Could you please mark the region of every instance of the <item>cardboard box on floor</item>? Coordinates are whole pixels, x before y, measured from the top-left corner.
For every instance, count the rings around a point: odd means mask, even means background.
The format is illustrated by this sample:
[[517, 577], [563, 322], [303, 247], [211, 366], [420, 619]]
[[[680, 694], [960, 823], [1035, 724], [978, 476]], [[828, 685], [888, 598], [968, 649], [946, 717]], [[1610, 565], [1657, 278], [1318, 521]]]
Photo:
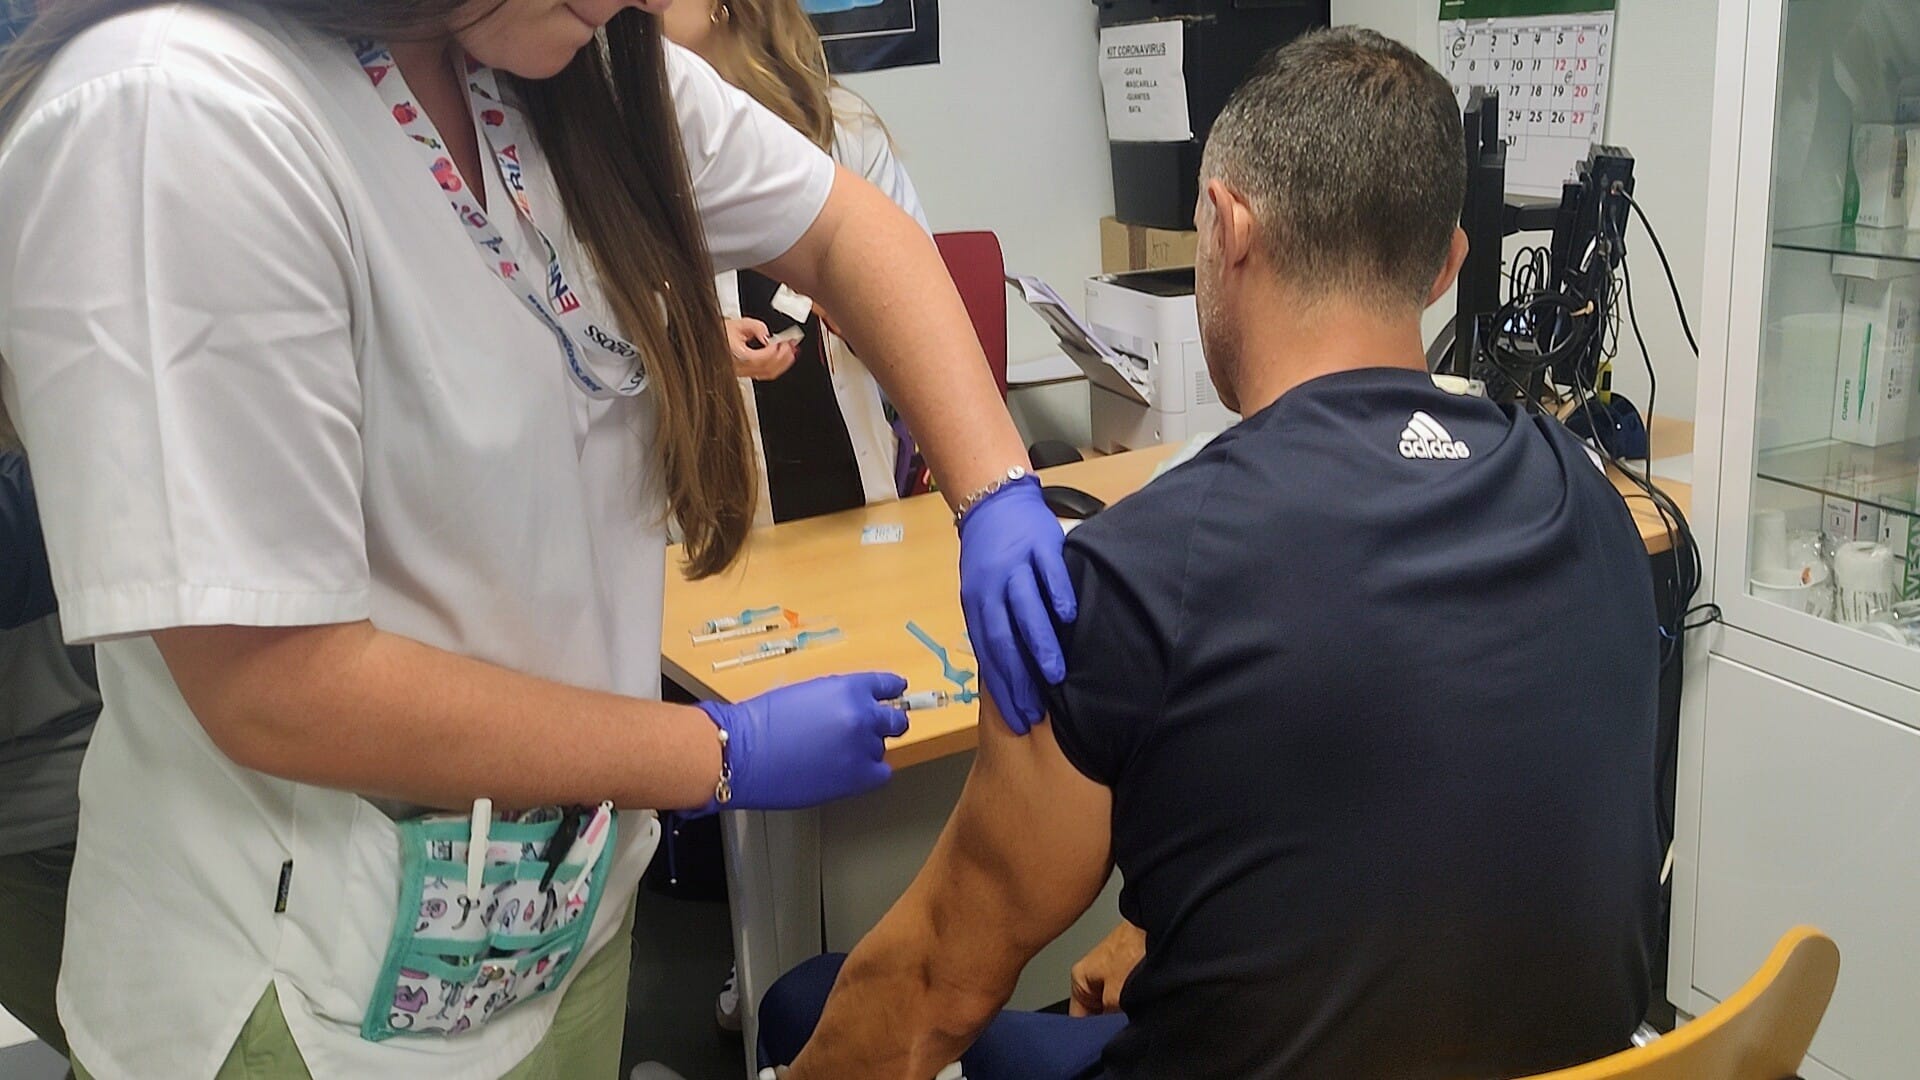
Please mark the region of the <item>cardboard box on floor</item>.
[[1100, 224], [1101, 234], [1102, 272], [1109, 274], [1140, 270], [1176, 268], [1194, 266], [1198, 235], [1191, 231], [1174, 231], [1121, 223], [1115, 217], [1104, 217]]

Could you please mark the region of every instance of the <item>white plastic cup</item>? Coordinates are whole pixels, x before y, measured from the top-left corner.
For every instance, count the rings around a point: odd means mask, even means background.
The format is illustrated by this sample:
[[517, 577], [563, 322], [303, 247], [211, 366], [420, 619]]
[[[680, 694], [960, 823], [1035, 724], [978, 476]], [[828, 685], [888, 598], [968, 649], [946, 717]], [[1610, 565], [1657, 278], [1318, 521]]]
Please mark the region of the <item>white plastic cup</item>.
[[1752, 536], [1752, 572], [1756, 576], [1766, 571], [1789, 569], [1789, 559], [1785, 512], [1780, 509], [1762, 509], [1753, 513]]
[[1897, 589], [1897, 565], [1889, 547], [1873, 542], [1861, 541], [1842, 545], [1835, 554], [1834, 567], [1838, 621], [1860, 624], [1889, 608], [1900, 599]]
[[1750, 580], [1750, 592], [1756, 598], [1823, 619], [1830, 618], [1832, 614], [1832, 593], [1828, 571], [1823, 562], [1800, 568], [1779, 568], [1757, 571]]

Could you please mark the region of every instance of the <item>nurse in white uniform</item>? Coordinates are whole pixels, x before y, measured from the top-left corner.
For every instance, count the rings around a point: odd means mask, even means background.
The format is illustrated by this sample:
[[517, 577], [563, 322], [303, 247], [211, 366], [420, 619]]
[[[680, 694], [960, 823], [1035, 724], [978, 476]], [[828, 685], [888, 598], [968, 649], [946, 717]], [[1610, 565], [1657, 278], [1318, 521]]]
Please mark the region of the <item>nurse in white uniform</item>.
[[1021, 726], [1040, 714], [1034, 678], [1062, 676], [1050, 619], [1072, 617], [1059, 540], [933, 247], [915, 221], [656, 32], [668, 0], [62, 0], [0, 61], [0, 399], [33, 460], [67, 636], [97, 644], [104, 708], [86, 766], [59, 1007], [79, 1066], [93, 1077], [612, 1076], [618, 1057], [630, 898], [658, 837], [657, 808], [795, 808], [865, 791], [886, 781], [882, 738], [903, 728], [892, 675], [822, 679], [731, 706], [657, 703], [666, 519], [685, 530], [691, 573], [717, 573], [737, 556], [753, 512], [750, 450], [709, 274], [758, 265], [829, 306], [923, 441], [960, 517], [962, 600], [989, 684]]
[[[792, 305], [799, 297], [770, 295], [775, 284], [756, 274], [727, 272], [715, 280], [741, 380], [761, 478], [755, 524], [759, 526], [896, 499], [896, 461], [899, 445], [876, 381], [842, 338]], [[888, 130], [870, 104], [830, 75], [821, 39], [798, 0], [677, 0], [661, 21], [668, 39], [695, 52], [725, 78], [829, 153], [836, 162], [866, 179], [925, 228], [928, 224], [917, 191], [895, 152]], [[796, 342], [753, 346], [767, 335], [768, 321], [781, 328], [798, 323], [805, 336]]]

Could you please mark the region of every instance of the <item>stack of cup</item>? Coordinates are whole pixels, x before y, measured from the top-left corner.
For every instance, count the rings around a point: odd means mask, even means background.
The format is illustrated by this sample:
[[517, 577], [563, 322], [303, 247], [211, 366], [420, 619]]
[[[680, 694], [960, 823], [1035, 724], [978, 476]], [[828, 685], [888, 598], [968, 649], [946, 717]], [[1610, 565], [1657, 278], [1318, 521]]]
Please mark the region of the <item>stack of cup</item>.
[[1832, 613], [1831, 573], [1820, 551], [1817, 535], [1797, 534], [1789, 540], [1784, 510], [1764, 509], [1753, 514], [1750, 590], [1755, 597], [1821, 618], [1830, 618]]
[[1900, 598], [1898, 587], [1900, 569], [1890, 548], [1875, 542], [1854, 542], [1841, 546], [1835, 554], [1834, 577], [1837, 588], [1837, 619], [1849, 623], [1864, 623], [1893, 606]]

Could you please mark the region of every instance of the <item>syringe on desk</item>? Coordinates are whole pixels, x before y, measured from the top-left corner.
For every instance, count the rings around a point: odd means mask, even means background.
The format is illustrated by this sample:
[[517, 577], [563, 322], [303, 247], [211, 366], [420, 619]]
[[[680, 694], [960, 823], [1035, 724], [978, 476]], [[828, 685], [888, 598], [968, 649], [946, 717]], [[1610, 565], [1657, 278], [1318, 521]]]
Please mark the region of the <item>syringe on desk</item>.
[[842, 640], [845, 634], [837, 627], [829, 627], [824, 629], [804, 631], [791, 637], [765, 641], [753, 648], [734, 657], [714, 662], [712, 666], [715, 671], [727, 670], [760, 662]]
[[741, 616], [709, 621], [702, 630], [694, 632], [690, 638], [693, 645], [702, 645], [748, 637], [797, 627], [802, 623], [798, 613], [788, 609], [773, 607], [742, 612]]
[[693, 644], [702, 644], [721, 639], [718, 635], [757, 626], [789, 613], [780, 604], [767, 607], [746, 609], [735, 615], [724, 616], [709, 620], [691, 632]]

